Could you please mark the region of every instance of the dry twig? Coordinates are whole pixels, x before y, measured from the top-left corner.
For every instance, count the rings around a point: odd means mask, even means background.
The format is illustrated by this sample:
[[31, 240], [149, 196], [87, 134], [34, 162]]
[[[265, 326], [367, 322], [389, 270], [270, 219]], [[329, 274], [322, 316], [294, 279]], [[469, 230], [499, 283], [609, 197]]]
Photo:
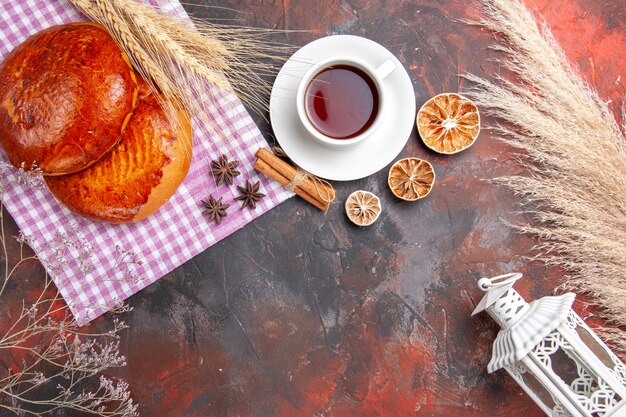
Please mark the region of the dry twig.
[[[36, 256], [27, 248], [28, 238], [21, 234], [13, 240], [6, 236], [4, 219], [5, 211], [0, 203], [0, 248], [2, 255], [0, 266], [3, 272], [0, 279], [0, 335], [0, 392], [0, 408], [16, 415], [44, 416], [61, 409], [70, 409], [105, 417], [126, 417], [137, 416], [137, 406], [132, 399], [126, 382], [105, 377], [102, 373], [109, 369], [125, 366], [125, 358], [119, 354], [119, 332], [127, 327], [124, 322], [114, 317], [111, 329], [103, 333], [92, 332], [79, 327], [46, 273], [43, 289], [35, 300], [24, 299], [17, 312], [6, 306], [8, 282], [17, 277], [26, 263], [38, 261]], [[19, 245], [19, 259], [12, 263], [9, 258], [9, 246], [13, 245]], [[123, 305], [116, 312], [129, 311]]]

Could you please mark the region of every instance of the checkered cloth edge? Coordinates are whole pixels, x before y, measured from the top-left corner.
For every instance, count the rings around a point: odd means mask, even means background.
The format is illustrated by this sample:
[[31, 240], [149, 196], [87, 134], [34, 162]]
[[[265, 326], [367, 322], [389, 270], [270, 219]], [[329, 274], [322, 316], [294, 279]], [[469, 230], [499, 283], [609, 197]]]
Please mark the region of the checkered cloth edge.
[[[112, 225], [94, 222], [74, 215], [59, 204], [49, 192], [41, 179], [10, 167], [4, 152], [0, 152], [2, 201], [18, 225], [24, 237], [42, 261], [77, 320], [83, 324], [92, 320], [277, 205], [292, 195], [277, 184], [256, 173], [252, 168], [256, 149], [267, 144], [241, 102], [231, 93], [210, 89], [205, 92], [217, 106], [209, 117], [221, 135], [203, 125], [194, 125], [194, 153], [188, 176], [172, 198], [156, 214], [136, 224]], [[29, 36], [49, 26], [86, 19], [65, 0], [20, 0], [1, 2], [0, 7], [0, 59], [4, 59], [12, 49]], [[222, 154], [240, 161], [240, 175], [233, 186], [222, 185], [217, 188], [208, 173], [209, 163]], [[246, 180], [261, 181], [261, 191], [268, 195], [253, 209], [240, 210], [235, 198], [237, 185], [243, 184]], [[219, 226], [209, 223], [203, 215], [200, 201], [210, 194], [231, 204], [228, 215]], [[163, 12], [186, 18], [185, 11], [177, 0], [151, 0], [151, 4], [159, 6]], [[230, 139], [220, 141], [219, 136]]]

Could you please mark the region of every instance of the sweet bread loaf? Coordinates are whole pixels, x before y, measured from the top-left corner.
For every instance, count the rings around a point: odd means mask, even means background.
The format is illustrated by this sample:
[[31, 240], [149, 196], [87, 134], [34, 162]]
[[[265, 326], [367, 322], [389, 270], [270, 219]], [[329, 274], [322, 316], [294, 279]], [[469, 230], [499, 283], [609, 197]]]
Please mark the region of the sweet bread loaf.
[[121, 136], [136, 104], [138, 86], [136, 75], [126, 57], [103, 26], [92, 23], [71, 23], [46, 29], [30, 37], [11, 52], [0, 67], [0, 142], [12, 164], [27, 170], [37, 168], [45, 175], [56, 175], [77, 172], [89, 166], [99, 159], [117, 143]]
[[180, 114], [180, 124], [173, 127], [154, 95], [148, 93], [145, 97], [140, 97], [126, 129], [119, 143], [106, 155], [90, 167], [82, 171], [67, 175], [44, 177], [49, 189], [58, 199], [71, 210], [90, 219], [114, 223], [134, 222], [145, 218], [154, 212], [171, 197], [186, 175], [190, 164], [192, 131], [188, 116]]
[[91, 23], [73, 23], [49, 28], [32, 36], [14, 50], [0, 67], [0, 143], [14, 166], [42, 173], [52, 194], [72, 211], [94, 220], [116, 223], [134, 222], [149, 216], [170, 198], [186, 176], [191, 161], [192, 135], [189, 114], [181, 109], [170, 115], [165, 112], [158, 98], [132, 68], [128, 60], [104, 27]]

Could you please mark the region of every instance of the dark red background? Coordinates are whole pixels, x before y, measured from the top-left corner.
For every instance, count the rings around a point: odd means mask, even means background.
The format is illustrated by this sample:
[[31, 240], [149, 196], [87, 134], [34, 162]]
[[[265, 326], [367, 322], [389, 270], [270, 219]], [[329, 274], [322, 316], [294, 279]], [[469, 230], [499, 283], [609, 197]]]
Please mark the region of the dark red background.
[[[400, 202], [387, 190], [385, 170], [360, 181], [336, 184], [338, 201], [325, 216], [295, 197], [130, 299], [134, 311], [126, 316], [131, 328], [122, 335], [122, 350], [129, 364], [117, 374], [129, 381], [143, 416], [481, 416], [524, 417], [544, 415], [503, 371], [488, 375], [485, 369], [497, 329], [487, 316], [469, 317], [481, 295], [474, 284], [478, 278], [519, 269], [527, 277], [516, 287], [531, 300], [554, 291], [561, 273], [523, 260], [534, 242], [513, 232], [503, 221], [524, 221], [515, 213], [517, 198], [483, 180], [520, 171], [504, 145], [492, 139], [486, 129], [471, 150], [448, 158], [427, 151], [414, 130], [401, 156], [418, 156], [432, 161], [438, 177], [434, 190], [425, 200], [414, 203]], [[276, 40], [301, 45], [324, 35], [346, 33], [372, 38], [396, 54], [412, 76], [418, 107], [435, 93], [463, 90], [465, 82], [456, 75], [465, 71], [488, 77], [498, 71], [486, 46], [494, 39], [487, 31], [461, 23], [457, 19], [480, 17], [478, 4], [470, 1], [310, 1], [214, 1], [220, 8], [185, 6], [197, 16], [224, 22], [284, 30], [308, 30], [275, 35]], [[544, 0], [527, 3], [546, 18], [571, 61], [619, 115], [625, 81], [626, 9], [623, 0]], [[343, 200], [355, 189], [371, 190], [381, 196], [385, 212], [373, 227], [360, 229], [350, 224], [343, 212]], [[26, 292], [35, 291], [43, 280], [40, 268], [24, 269], [9, 293], [17, 305]], [[271, 137], [271, 128], [258, 116], [261, 129]], [[93, 329], [107, 326], [106, 316], [92, 324]], [[9, 233], [17, 233], [12, 222]]]

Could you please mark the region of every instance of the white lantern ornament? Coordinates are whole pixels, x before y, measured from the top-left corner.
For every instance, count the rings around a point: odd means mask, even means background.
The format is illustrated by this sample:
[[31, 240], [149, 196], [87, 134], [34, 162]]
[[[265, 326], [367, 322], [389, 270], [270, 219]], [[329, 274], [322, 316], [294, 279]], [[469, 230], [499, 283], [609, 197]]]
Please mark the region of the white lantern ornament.
[[472, 314], [477, 314], [485, 310], [501, 327], [493, 346], [492, 358], [488, 365], [488, 373], [504, 368], [547, 415], [554, 417], [626, 417], [626, 367], [616, 356], [595, 334], [571, 308], [576, 294], [570, 293], [559, 296], [549, 296], [527, 303], [513, 287], [514, 282], [522, 277], [522, 273], [511, 273], [492, 278], [481, 278], [477, 284], [486, 293]]

